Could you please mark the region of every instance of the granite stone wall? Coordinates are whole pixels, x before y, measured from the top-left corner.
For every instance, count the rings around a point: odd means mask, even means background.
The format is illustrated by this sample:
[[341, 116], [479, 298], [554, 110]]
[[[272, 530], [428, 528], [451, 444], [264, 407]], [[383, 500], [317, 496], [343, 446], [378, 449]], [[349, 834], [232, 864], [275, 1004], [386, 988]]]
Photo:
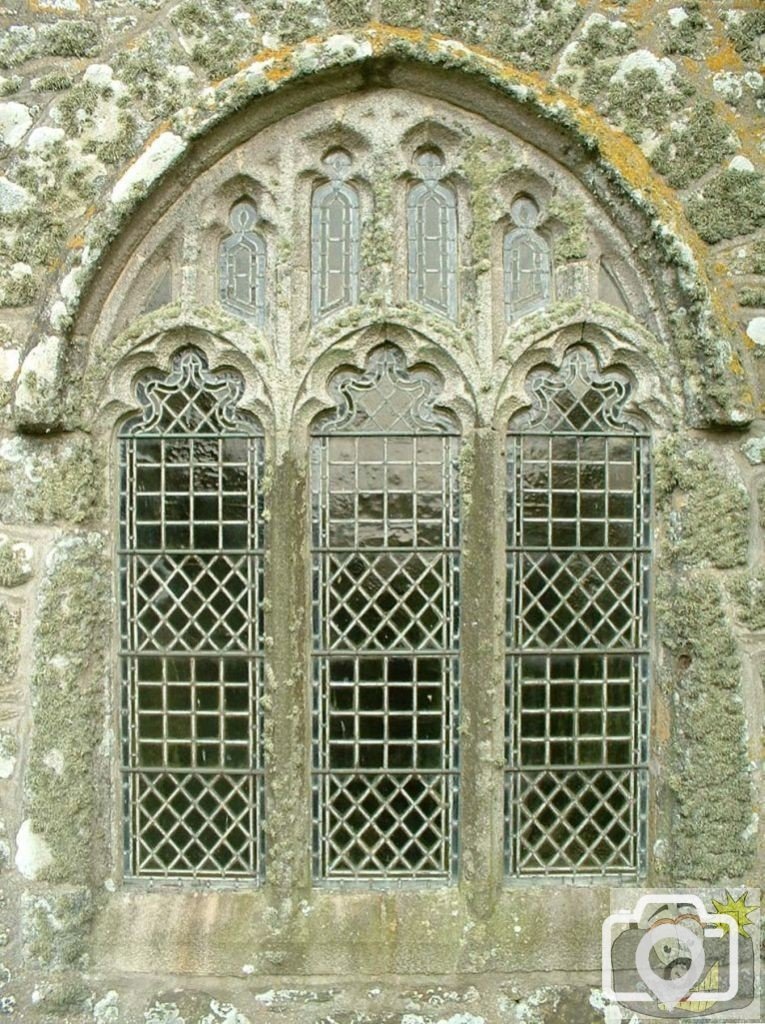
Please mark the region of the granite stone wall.
[[[482, 614], [480, 580], [502, 572], [501, 551], [481, 549], [479, 524], [469, 525], [471, 494], [491, 504], [502, 431], [530, 368], [582, 339], [632, 373], [654, 437], [655, 539], [648, 884], [661, 886], [765, 884], [765, 544], [765, 10], [748, 0], [592, 0], [369, 0], [7, 0], [0, 10], [0, 1012], [18, 1019], [129, 1024], [243, 1024], [274, 1020], [347, 1024], [590, 1024], [606, 1015], [600, 989], [599, 926], [610, 902], [607, 885], [507, 884], [497, 869], [501, 838], [480, 815], [465, 822], [468, 853], [460, 886], [430, 891], [337, 892], [312, 887], [302, 836], [304, 718], [294, 712], [307, 683], [298, 661], [274, 657], [271, 797], [280, 810], [267, 829], [273, 872], [259, 891], [136, 885], [122, 881], [115, 585], [115, 425], [131, 406], [132, 378], [147, 365], [165, 366], [178, 344], [195, 343], [245, 376], [249, 405], [263, 412], [275, 439], [267, 466], [272, 508], [281, 512], [270, 555], [277, 607], [270, 639], [276, 651], [308, 644], [302, 589], [306, 465], [293, 435], [326, 400], [326, 374], [372, 346], [383, 323], [412, 358], [434, 363], [458, 402], [473, 396], [476, 433], [462, 455], [477, 614]], [[389, 255], [394, 244], [396, 170], [377, 164], [363, 259], [371, 269], [369, 300], [313, 333], [295, 311], [306, 254], [289, 238], [280, 239], [272, 308], [297, 342], [286, 360], [277, 333], [248, 331], [223, 311], [205, 279], [205, 246], [224, 216], [207, 197], [219, 187], [225, 207], [250, 172], [237, 156], [279, 134], [373, 148], [376, 130], [340, 113], [360, 96], [381, 96], [378, 115], [398, 113], [388, 96], [417, 96], [425, 139], [454, 150], [460, 187], [472, 202], [464, 318], [445, 328], [399, 299]], [[540, 182], [555, 231], [556, 302], [504, 331], [480, 311], [491, 281], [505, 181]], [[465, 728], [477, 790], [492, 788], [501, 768], [501, 720], [476, 697]], [[476, 686], [487, 663], [484, 649], [470, 652]]]

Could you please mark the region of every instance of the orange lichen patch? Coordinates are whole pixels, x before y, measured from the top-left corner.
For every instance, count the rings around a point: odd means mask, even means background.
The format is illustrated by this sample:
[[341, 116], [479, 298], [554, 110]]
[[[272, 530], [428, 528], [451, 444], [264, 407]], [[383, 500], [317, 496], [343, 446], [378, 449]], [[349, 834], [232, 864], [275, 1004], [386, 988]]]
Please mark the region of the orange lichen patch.
[[[591, 108], [584, 108], [576, 99], [552, 86], [549, 80], [536, 73], [522, 70], [493, 56], [481, 47], [466, 44], [437, 33], [427, 33], [421, 29], [400, 28], [381, 22], [371, 22], [367, 28], [350, 33], [357, 40], [368, 39], [375, 55], [382, 56], [403, 42], [438, 56], [455, 56], [462, 54], [471, 61], [471, 69], [478, 73], [482, 70], [509, 85], [520, 87], [529, 92], [529, 100], [536, 102], [541, 109], [554, 107], [550, 114], [558, 118], [562, 107], [584, 135], [595, 140], [604, 160], [617, 170], [627, 184], [652, 202], [664, 222], [689, 245], [702, 265], [707, 254], [707, 248], [690, 228], [676, 194], [654, 171], [638, 146], [620, 130], [613, 127]], [[294, 76], [297, 70], [293, 63], [296, 46], [258, 51], [246, 64], [274, 62], [264, 73], [271, 82], [283, 82]], [[325, 36], [316, 36], [304, 42], [320, 44], [326, 41]], [[644, 5], [648, 0], [635, 0]]]
[[83, 248], [85, 244], [85, 238], [81, 235], [76, 235], [68, 240], [67, 245], [68, 250], [75, 250]]
[[744, 368], [738, 355], [734, 352], [731, 356], [729, 363], [729, 368], [734, 375], [740, 376], [744, 374]]
[[275, 82], [281, 81], [292, 76], [293, 70], [290, 68], [282, 66], [268, 67], [264, 72], [264, 77], [270, 81]]
[[170, 121], [164, 121], [154, 129], [147, 139], [144, 148], [146, 148], [161, 135], [172, 128]]
[[633, 0], [633, 2], [629, 3], [625, 11], [626, 19], [637, 27], [641, 27], [647, 23], [653, 24], [656, 19], [656, 3], [652, 0]]
[[724, 70], [729, 71], [743, 70], [745, 67], [744, 62], [730, 42], [726, 40], [720, 43], [713, 53], [706, 60], [706, 65], [709, 70], [715, 72]]
[[[399, 28], [383, 22], [371, 21], [369, 31], [373, 36], [372, 43], [374, 53], [379, 52], [380, 48], [385, 46], [386, 42], [391, 39], [399, 41], [404, 40], [416, 45], [421, 44], [426, 41], [426, 33], [421, 29]], [[446, 37], [435, 34], [428, 37], [428, 41], [445, 39]]]
[[[46, 3], [45, 0], [27, 0], [27, 5], [30, 12], [38, 14], [48, 14], [58, 16], [75, 13], [71, 9], [65, 8], [55, 2]], [[89, 10], [89, 4], [88, 0], [76, 0], [77, 7], [80, 14], [85, 13]]]
[[[293, 45], [286, 45], [278, 48], [265, 48], [256, 52], [255, 54], [239, 62], [238, 66], [241, 70], [245, 70], [254, 64], [271, 62], [284, 64], [291, 63], [294, 57], [296, 47]], [[320, 43], [323, 37], [313, 36], [302, 41], [302, 44]]]

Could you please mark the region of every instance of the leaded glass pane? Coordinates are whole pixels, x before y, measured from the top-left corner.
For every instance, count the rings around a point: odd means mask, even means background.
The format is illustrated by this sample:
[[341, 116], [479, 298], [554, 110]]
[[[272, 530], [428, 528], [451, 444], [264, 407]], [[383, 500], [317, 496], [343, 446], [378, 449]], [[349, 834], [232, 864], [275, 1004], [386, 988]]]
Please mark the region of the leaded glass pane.
[[314, 191], [312, 202], [312, 311], [315, 319], [358, 302], [359, 252], [359, 199], [357, 190], [345, 181], [351, 170], [350, 158], [342, 151], [337, 151], [325, 157], [324, 166], [330, 181]]
[[234, 206], [230, 215], [230, 233], [220, 245], [219, 272], [220, 300], [225, 307], [238, 316], [253, 320], [259, 326], [264, 325], [266, 313], [266, 244], [262, 234], [255, 229], [257, 222], [257, 211], [251, 202], [241, 202]]
[[407, 205], [409, 265], [408, 274], [410, 299], [429, 309], [455, 319], [457, 312], [457, 198], [454, 189], [440, 180], [444, 172], [443, 160], [437, 153], [427, 152], [420, 155], [417, 162], [422, 181], [410, 189]]
[[552, 272], [550, 248], [546, 240], [536, 229], [540, 214], [536, 203], [529, 197], [519, 197], [511, 206], [511, 216], [516, 226], [506, 234], [504, 242], [504, 277], [506, 317], [510, 321], [547, 306], [550, 296]]
[[170, 373], [141, 381], [137, 393], [142, 412], [122, 426], [119, 439], [121, 472], [120, 573], [123, 751], [127, 872], [139, 876], [259, 876], [259, 839], [263, 797], [261, 724], [263, 523], [261, 491], [263, 444], [257, 423], [236, 407], [243, 387], [234, 373], [211, 373], [202, 354], [189, 348], [176, 356]]
[[648, 439], [623, 410], [631, 390], [627, 378], [617, 374], [601, 375], [591, 352], [579, 346], [568, 351], [559, 372], [539, 371], [530, 377], [531, 408], [514, 419], [508, 440], [507, 691], [507, 852], [509, 872], [519, 875], [562, 874], [636, 874], [642, 867], [645, 836], [647, 661], [647, 590], [650, 549]]
[[337, 408], [317, 426], [312, 444], [313, 545], [313, 720], [314, 858], [316, 878], [338, 880], [402, 877], [450, 879], [456, 856], [459, 516], [456, 467], [458, 439], [452, 419], [434, 410], [435, 382], [427, 373], [408, 373], [400, 351], [387, 345], [373, 354], [364, 375], [345, 374], [335, 385]]

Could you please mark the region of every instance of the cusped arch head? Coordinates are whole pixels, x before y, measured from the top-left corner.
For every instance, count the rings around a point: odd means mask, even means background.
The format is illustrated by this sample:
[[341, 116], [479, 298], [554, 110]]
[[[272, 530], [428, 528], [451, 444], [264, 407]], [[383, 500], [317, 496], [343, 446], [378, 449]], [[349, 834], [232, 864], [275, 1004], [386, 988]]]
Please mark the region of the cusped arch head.
[[[208, 95], [188, 116], [185, 139], [169, 131], [156, 139], [116, 185], [89, 226], [84, 247], [76, 251], [65, 268], [58, 292], [45, 300], [49, 322], [43, 326], [48, 386], [35, 397], [35, 389], [28, 385], [15, 409], [18, 422], [29, 429], [43, 429], [61, 421], [61, 398], [71, 341], [86, 349], [99, 321], [111, 338], [119, 332], [108, 328], [112, 298], [126, 265], [142, 253], [146, 236], [180, 202], [193, 183], [239, 146], [282, 121], [343, 97], [369, 95], [375, 89], [405, 92], [464, 117], [473, 117], [516, 138], [537, 163], [557, 168], [579, 187], [599, 213], [617, 248], [629, 238], [627, 250], [645, 294], [644, 308], [655, 334], [669, 349], [676, 345], [682, 362], [688, 421], [744, 423], [748, 414], [741, 398], [745, 382], [731, 377], [731, 341], [716, 326], [706, 285], [688, 247], [674, 230], [683, 220], [681, 209], [663, 194], [661, 210], [652, 207], [639, 193], [642, 182], [631, 180], [629, 163], [616, 155], [633, 144], [590, 115], [580, 114], [570, 99], [546, 96], [497, 61], [469, 51], [462, 57], [436, 39], [430, 49], [402, 57], [400, 41], [388, 36], [381, 42], [361, 32], [354, 54], [335, 58], [330, 47], [309, 76], [299, 61], [299, 51], [270, 59], [265, 68], [247, 69], [221, 86], [214, 104]], [[27, 368], [34, 374], [44, 361], [33, 353]], [[128, 187], [128, 181], [139, 181], [142, 201]], [[278, 162], [278, 144], [265, 156]], [[155, 169], [172, 166], [172, 172], [160, 177]]]
[[192, 351], [199, 354], [211, 373], [233, 373], [241, 383], [241, 389], [236, 396], [239, 409], [254, 415], [260, 426], [267, 430], [273, 423], [273, 407], [267, 385], [257, 369], [258, 360], [252, 351], [247, 352], [227, 338], [198, 325], [176, 324], [163, 330], [147, 331], [145, 335], [124, 344], [108, 366], [102, 366], [98, 380], [93, 377], [86, 383], [98, 397], [93, 426], [107, 433], [113, 426], [135, 416], [141, 381], [153, 375], [168, 375], [181, 352]]
[[375, 354], [387, 349], [397, 352], [396, 360], [410, 374], [424, 373], [432, 380], [437, 396], [434, 405], [435, 411], [453, 420], [456, 431], [462, 434], [477, 422], [476, 396], [467, 376], [449, 351], [418, 331], [390, 322], [351, 331], [340, 337], [312, 362], [302, 380], [295, 402], [292, 420], [295, 437], [302, 437], [339, 406], [338, 383], [349, 375], [356, 376], [364, 374]]
[[532, 404], [533, 397], [529, 390], [529, 381], [536, 372], [542, 370], [558, 372], [571, 351], [581, 350], [589, 354], [593, 365], [603, 374], [614, 372], [622, 374], [631, 387], [625, 406], [626, 414], [641, 421], [646, 429], [670, 430], [676, 427], [682, 414], [682, 400], [678, 393], [679, 385], [657, 361], [656, 342], [648, 333], [635, 327], [630, 333], [619, 325], [579, 321], [562, 325], [529, 338], [523, 348], [517, 350], [500, 388], [493, 421], [498, 430], [505, 431], [509, 423]]

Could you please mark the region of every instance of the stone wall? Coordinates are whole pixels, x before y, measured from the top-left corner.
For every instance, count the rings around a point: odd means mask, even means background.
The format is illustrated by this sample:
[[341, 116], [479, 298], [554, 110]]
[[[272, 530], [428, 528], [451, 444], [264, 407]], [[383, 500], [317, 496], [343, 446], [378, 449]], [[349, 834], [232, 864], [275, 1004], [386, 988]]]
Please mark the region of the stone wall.
[[[282, 771], [270, 783], [283, 815], [268, 827], [274, 872], [260, 891], [143, 887], [122, 882], [114, 592], [114, 426], [130, 405], [132, 378], [149, 358], [163, 365], [179, 342], [198, 339], [249, 377], [249, 404], [273, 418], [272, 501], [286, 513], [270, 557], [283, 571], [272, 638], [279, 651], [306, 638], [299, 611], [303, 552], [290, 542], [304, 528], [305, 464], [282, 409], [294, 401], [304, 424], [323, 396], [321, 375], [371, 344], [369, 325], [391, 323], [412, 356], [436, 362], [453, 394], [476, 394], [476, 442], [462, 469], [491, 466], [504, 425], [540, 352], [551, 360], [594, 323], [597, 351], [630, 367], [654, 427], [656, 509], [655, 664], [651, 724], [650, 885], [754, 884], [765, 879], [763, 652], [765, 648], [765, 419], [762, 414], [765, 384], [765, 14], [756, 3], [555, 2], [372, 0], [180, 0], [11, 0], [0, 12], [0, 400], [4, 413], [0, 446], [0, 1013], [32, 1019], [246, 1024], [262, 1020], [478, 1024], [601, 1020], [599, 937], [609, 893], [604, 885], [511, 885], [496, 874], [498, 839], [480, 818], [466, 823], [472, 860], [459, 887], [431, 892], [334, 892], [311, 888], [300, 838], [300, 718], [292, 713], [307, 682], [293, 661], [275, 664], [274, 748]], [[422, 317], [385, 291], [385, 252], [392, 243], [389, 193], [378, 187], [366, 262], [382, 269], [376, 303], [301, 341], [305, 388], [285, 373], [276, 342], [245, 331], [189, 281], [203, 244], [181, 229], [206, 213], [193, 189], [238, 147], [301, 110], [366, 90], [403, 90], [504, 126], [523, 152], [543, 153], [560, 188], [549, 208], [557, 226], [559, 302], [501, 335], [429, 324], [431, 343], [419, 338]], [[491, 275], [495, 188], [520, 166], [517, 155], [497, 149], [498, 133], [460, 148], [460, 179], [475, 199], [470, 242], [477, 291]], [[622, 255], [623, 299], [598, 282], [593, 246], [599, 230]], [[476, 716], [465, 741], [490, 785], [502, 722], [489, 723], [495, 746], [485, 753]], [[490, 552], [477, 552], [474, 595], [480, 607], [480, 574], [499, 572]], [[292, 302], [283, 283], [274, 305], [287, 318]], [[480, 680], [485, 652], [474, 651], [473, 678]]]

